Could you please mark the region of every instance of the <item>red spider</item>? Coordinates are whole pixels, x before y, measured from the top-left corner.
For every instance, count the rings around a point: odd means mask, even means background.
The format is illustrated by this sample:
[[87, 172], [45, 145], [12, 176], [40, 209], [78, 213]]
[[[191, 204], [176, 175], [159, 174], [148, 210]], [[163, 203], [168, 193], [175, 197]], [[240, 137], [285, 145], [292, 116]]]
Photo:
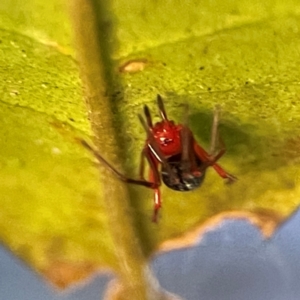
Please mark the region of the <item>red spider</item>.
[[[120, 173], [111, 165], [92, 147], [84, 140], [79, 141], [94, 154], [96, 158], [108, 168], [121, 180], [128, 183], [144, 186], [154, 190], [154, 211], [152, 221], [157, 222], [158, 211], [161, 207], [161, 196], [160, 191], [161, 179], [169, 188], [179, 191], [189, 191], [198, 188], [202, 183], [205, 176], [205, 172], [208, 167], [212, 166], [221, 177], [229, 180], [230, 183], [237, 179], [225, 171], [217, 162], [225, 152], [225, 148], [222, 144], [222, 149], [215, 155], [210, 155], [196, 142], [191, 131], [187, 125], [187, 118], [183, 124], [176, 124], [172, 121], [168, 119], [161, 96], [157, 95], [157, 101], [159, 110], [162, 120], [153, 125], [149, 109], [145, 104], [144, 109], [146, 120], [139, 114], [139, 118], [147, 134], [146, 142], [141, 154], [140, 172], [140, 179], [132, 179], [127, 177]], [[216, 141], [218, 120], [218, 111], [216, 110], [214, 116], [214, 120], [212, 132], [212, 141], [211, 152], [214, 152], [214, 145]], [[149, 181], [144, 179], [144, 160], [146, 157], [150, 168]]]

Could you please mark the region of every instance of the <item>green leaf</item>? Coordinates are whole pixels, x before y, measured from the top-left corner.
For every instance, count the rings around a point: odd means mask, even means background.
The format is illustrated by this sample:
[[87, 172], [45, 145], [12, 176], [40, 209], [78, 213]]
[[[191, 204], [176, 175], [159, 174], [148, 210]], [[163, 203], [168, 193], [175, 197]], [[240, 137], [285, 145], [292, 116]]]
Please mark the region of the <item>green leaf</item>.
[[73, 140], [73, 136], [83, 136], [89, 133], [89, 127], [83, 102], [76, 67], [72, 58], [61, 54], [57, 50], [21, 35], [1, 30], [2, 45], [1, 58], [2, 65], [1, 96], [1, 167], [1, 221], [0, 230], [2, 240], [15, 251], [41, 271], [50, 273], [49, 268], [69, 263], [73, 268], [93, 270], [98, 265], [113, 261], [114, 257], [108, 232], [104, 229], [106, 221], [99, 195], [97, 170], [85, 153]]
[[[136, 117], [146, 103], [158, 121], [158, 116], [155, 100], [156, 94], [163, 95], [169, 118], [181, 122], [185, 102], [190, 105], [190, 126], [200, 144], [208, 149], [213, 107], [220, 104], [222, 110], [220, 131], [228, 151], [219, 163], [240, 179], [235, 184], [227, 186], [212, 169], [208, 170], [202, 187], [192, 192], [182, 193], [162, 187], [163, 207], [159, 224], [151, 224], [153, 192], [142, 187], [131, 187], [133, 214], [146, 253], [150, 253], [163, 241], [180, 234], [218, 213], [229, 210], [270, 210], [288, 216], [299, 204], [299, 132], [300, 106], [298, 105], [300, 48], [299, 33], [300, 22], [298, 1], [252, 1], [226, 1], [193, 3], [189, 1], [132, 1], [115, 1], [113, 9], [119, 46], [112, 55], [116, 58], [115, 78], [121, 79], [124, 94], [116, 98], [116, 126], [122, 141], [125, 167], [131, 177], [137, 177], [140, 151], [144, 145], [145, 134]], [[68, 54], [74, 52], [70, 45], [70, 27], [67, 15], [59, 1], [46, 2], [37, 0], [22, 2], [5, 0], [0, 3], [0, 67], [1, 142], [0, 151], [1, 179], [0, 183], [1, 199], [0, 238], [14, 251], [62, 287], [74, 278], [52, 278], [53, 270], [66, 266], [83, 276], [100, 266], [115, 266], [115, 256], [104, 210], [101, 194], [97, 168], [88, 152], [74, 142], [74, 137], [86, 137], [91, 135], [86, 109], [83, 102], [76, 61]], [[144, 64], [141, 71], [127, 73], [122, 67], [129, 59], [137, 59]], [[103, 144], [111, 137], [103, 136]]]

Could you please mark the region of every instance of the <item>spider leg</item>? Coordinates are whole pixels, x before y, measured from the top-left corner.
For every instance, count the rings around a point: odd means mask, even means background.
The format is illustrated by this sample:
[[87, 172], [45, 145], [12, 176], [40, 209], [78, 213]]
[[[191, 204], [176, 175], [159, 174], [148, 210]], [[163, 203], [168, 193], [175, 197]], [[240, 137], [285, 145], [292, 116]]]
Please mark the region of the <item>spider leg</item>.
[[192, 171], [197, 169], [196, 164], [195, 153], [193, 149], [193, 143], [192, 145], [193, 139], [192, 134], [188, 128], [187, 126], [182, 126], [182, 128], [180, 131], [181, 151], [181, 163], [183, 170], [183, 174], [188, 174]]
[[189, 108], [187, 104], [186, 103], [184, 114], [183, 113], [182, 127], [180, 131], [181, 151], [181, 160], [182, 166], [186, 173], [188, 174], [192, 171], [196, 172], [195, 171], [197, 168], [195, 153], [193, 147], [193, 136], [191, 131], [188, 126], [188, 112]]
[[79, 142], [95, 156], [99, 162], [101, 162], [107, 169], [111, 170], [114, 175], [122, 181], [127, 183], [134, 184], [142, 186], [153, 189], [155, 189], [160, 185], [156, 182], [152, 182], [140, 179], [134, 179], [126, 177], [117, 170], [108, 162], [88, 143], [85, 140], [81, 139], [77, 139], [78, 143]]
[[[129, 178], [125, 176], [118, 171], [109, 163], [89, 144], [85, 140], [81, 139], [77, 139], [78, 143], [79, 142], [95, 156], [103, 165], [114, 173], [116, 177], [124, 182], [132, 184], [140, 185], [154, 190], [154, 210], [152, 220], [153, 222], [157, 222], [158, 211], [161, 207], [161, 196], [159, 188], [161, 182], [158, 170], [158, 163], [155, 159], [151, 154], [147, 146], [142, 152], [142, 161], [146, 157], [149, 163], [150, 168], [150, 172], [149, 176], [150, 182], [143, 179], [135, 179]], [[141, 164], [143, 165], [140, 169], [140, 173], [142, 174], [144, 170], [144, 162]]]
[[[143, 178], [144, 172], [144, 160], [145, 156], [148, 161], [150, 169], [149, 172], [149, 182], [154, 182], [158, 185], [154, 190], [154, 208], [152, 220], [153, 222], [157, 222], [159, 209], [161, 208], [161, 195], [159, 187], [161, 183], [160, 175], [158, 170], [158, 166], [160, 163], [164, 165], [169, 172], [169, 174], [175, 178], [175, 176], [168, 162], [156, 141], [152, 131], [153, 125], [151, 116], [149, 108], [145, 104], [144, 108], [144, 112], [146, 119], [146, 123], [142, 116], [138, 115], [139, 119], [147, 134], [147, 143], [143, 150], [141, 155], [140, 172], [140, 177]], [[157, 99], [159, 108], [163, 119], [167, 120], [166, 112], [165, 111], [161, 97], [158, 95]]]
[[159, 162], [154, 156], [151, 152], [151, 150], [147, 147], [145, 147], [143, 151], [145, 156], [147, 159], [150, 167], [149, 174], [149, 181], [158, 183], [156, 188], [154, 188], [154, 207], [152, 219], [153, 222], [157, 222], [159, 209], [161, 208], [161, 203], [162, 203], [160, 190], [159, 187], [161, 185], [161, 181], [158, 169]]
[[[215, 151], [217, 142], [217, 138], [220, 139], [218, 129], [219, 122], [220, 108], [219, 106], [216, 106], [214, 110], [213, 121], [211, 131], [210, 149], [209, 152], [212, 155]], [[225, 147], [223, 142], [224, 149], [225, 151]]]
[[[228, 179], [229, 183], [234, 181], [238, 178], [226, 172], [220, 165], [216, 163], [224, 154], [226, 151], [225, 145], [219, 134], [218, 129], [220, 109], [217, 105], [214, 111], [213, 126], [212, 124], [211, 138], [210, 153], [212, 154], [208, 154], [201, 146], [197, 144], [195, 140], [194, 141], [194, 147], [195, 151], [199, 157], [204, 163], [204, 169], [210, 166], [212, 166], [219, 175], [223, 178]], [[213, 155], [216, 147], [217, 141], [221, 148], [217, 154]]]
[[157, 98], [157, 102], [160, 114], [161, 114], [162, 119], [166, 121], [168, 120], [166, 112], [162, 98], [158, 93]]
[[148, 128], [152, 129], [153, 127], [152, 119], [151, 116], [150, 111], [147, 105], [145, 105], [144, 108], [144, 112], [147, 122]]
[[[220, 111], [220, 107], [218, 106], [216, 106], [214, 112], [212, 128], [211, 132], [211, 136], [210, 155], [215, 158], [213, 159], [216, 161], [222, 157], [225, 154], [226, 150], [225, 144], [219, 133], [218, 128]], [[217, 145], [220, 149], [218, 153], [219, 154], [213, 155], [216, 151], [216, 147]]]
[[[226, 150], [225, 144], [219, 133], [218, 128], [220, 111], [220, 107], [216, 106], [214, 111], [214, 115], [212, 128], [211, 137], [211, 141], [210, 152], [212, 156], [215, 151], [215, 150], [217, 143], [219, 148], [220, 146], [220, 148], [219, 152], [215, 155], [213, 157], [213, 161], [215, 162], [219, 160], [224, 154]], [[231, 182], [232, 182], [238, 179], [237, 178], [223, 170], [219, 165], [215, 163], [213, 166], [216, 171], [221, 177], [226, 178]]]
[[201, 160], [204, 164], [204, 169], [205, 169], [210, 166], [212, 166], [217, 173], [218, 173], [221, 178], [228, 179], [230, 183], [231, 182], [235, 181], [237, 178], [234, 176], [226, 172], [220, 165], [216, 163], [222, 156], [225, 152], [225, 148], [220, 151], [216, 156], [212, 156], [207, 153], [200, 145], [199, 146], [195, 140], [194, 141], [194, 149], [196, 153]]
[[154, 209], [152, 218], [152, 222], [157, 223], [158, 219], [158, 214], [159, 210], [161, 207], [161, 195], [160, 190], [161, 189], [157, 188], [155, 189], [154, 190]]

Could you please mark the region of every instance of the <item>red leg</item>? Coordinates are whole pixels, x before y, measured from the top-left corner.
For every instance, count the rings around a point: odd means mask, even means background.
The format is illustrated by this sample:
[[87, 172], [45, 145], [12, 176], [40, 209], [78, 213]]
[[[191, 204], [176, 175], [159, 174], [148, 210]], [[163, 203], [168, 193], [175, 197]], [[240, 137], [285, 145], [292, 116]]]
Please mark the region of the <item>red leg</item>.
[[[148, 142], [144, 148], [141, 154], [140, 169], [139, 171], [141, 179], [144, 179], [144, 167], [145, 169], [144, 158], [146, 157], [148, 161], [150, 169], [149, 172], [149, 182], [154, 182], [158, 185], [154, 190], [154, 208], [152, 220], [153, 222], [157, 222], [158, 214], [159, 210], [161, 207], [161, 196], [159, 188], [161, 184], [160, 175], [158, 169], [159, 163], [164, 163], [168, 169], [169, 166], [163, 154], [159, 148], [155, 139], [152, 132], [153, 126], [151, 115], [148, 107], [145, 104], [144, 109], [144, 113], [146, 118], [147, 124], [144, 120], [140, 115], [139, 118], [144, 128], [147, 133]], [[161, 114], [164, 119], [166, 119], [166, 115], [162, 101], [161, 97], [158, 95], [158, 105], [160, 109]]]
[[150, 168], [149, 173], [149, 181], [154, 182], [156, 182], [158, 187], [154, 189], [154, 209], [152, 219], [153, 222], [157, 222], [158, 214], [159, 210], [161, 207], [161, 196], [159, 186], [161, 185], [161, 181], [158, 169], [158, 166], [159, 162], [158, 162], [150, 151], [148, 147], [146, 147], [143, 151], [143, 152], [149, 163]]
[[156, 189], [154, 189], [154, 209], [152, 218], [152, 222], [153, 222], [157, 223], [158, 219], [158, 214], [159, 210], [161, 207], [161, 196], [160, 189], [158, 188]]
[[220, 165], [216, 163], [222, 156], [225, 152], [225, 148], [221, 150], [220, 150], [218, 154], [214, 156], [210, 156], [201, 146], [197, 144], [195, 140], [194, 141], [194, 149], [199, 158], [206, 164], [207, 162], [207, 167], [210, 166], [212, 166], [215, 170], [221, 177], [229, 180], [229, 182], [232, 182], [236, 180], [236, 177], [226, 172]]

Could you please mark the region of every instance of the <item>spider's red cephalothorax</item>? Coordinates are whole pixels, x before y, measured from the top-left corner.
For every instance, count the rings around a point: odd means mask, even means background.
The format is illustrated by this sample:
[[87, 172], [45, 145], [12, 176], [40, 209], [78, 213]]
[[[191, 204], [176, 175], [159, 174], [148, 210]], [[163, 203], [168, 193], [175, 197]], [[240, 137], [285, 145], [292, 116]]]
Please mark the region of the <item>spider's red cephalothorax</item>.
[[161, 150], [166, 156], [173, 155], [176, 153], [180, 153], [181, 149], [180, 140], [180, 133], [182, 126], [180, 125], [175, 125], [173, 121], [167, 121], [166, 120], [157, 123], [151, 128], [150, 129], [153, 135]]
[[[191, 131], [187, 125], [187, 114], [183, 124], [176, 124], [172, 121], [168, 119], [161, 96], [157, 95], [157, 101], [162, 121], [158, 122], [153, 125], [149, 109], [146, 105], [144, 108], [144, 112], [146, 120], [139, 114], [139, 118], [147, 134], [146, 142], [141, 154], [140, 172], [140, 179], [132, 179], [127, 177], [120, 173], [112, 166], [93, 148], [88, 143], [83, 140], [80, 141], [85, 147], [92, 151], [98, 160], [115, 173], [118, 178], [125, 182], [144, 186], [154, 190], [154, 211], [152, 221], [157, 222], [158, 211], [161, 207], [161, 196], [159, 188], [162, 180], [170, 189], [181, 191], [189, 191], [197, 188], [202, 184], [205, 174], [207, 168], [212, 166], [221, 177], [227, 179], [231, 182], [237, 179], [225, 171], [217, 162], [225, 152], [225, 146], [215, 155], [209, 154], [196, 142]], [[217, 129], [218, 123], [218, 113], [216, 109], [215, 113], [212, 134], [212, 144], [214, 144], [218, 135]], [[149, 179], [145, 181], [144, 176], [145, 158], [149, 165]], [[213, 145], [211, 151], [214, 152]]]

